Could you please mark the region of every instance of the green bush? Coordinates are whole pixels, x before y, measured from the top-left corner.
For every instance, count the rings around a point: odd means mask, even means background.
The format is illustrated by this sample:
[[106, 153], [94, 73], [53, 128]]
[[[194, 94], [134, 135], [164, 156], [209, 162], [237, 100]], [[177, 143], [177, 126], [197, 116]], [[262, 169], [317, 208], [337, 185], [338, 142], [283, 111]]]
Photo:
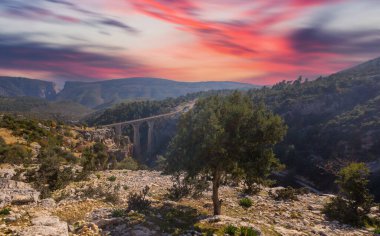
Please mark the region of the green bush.
[[9, 208], [4, 208], [0, 210], [0, 215], [9, 215], [11, 211], [11, 209]]
[[[26, 175], [28, 182], [34, 183], [34, 187], [40, 191], [42, 198], [49, 197], [52, 191], [63, 188], [73, 181], [79, 180], [72, 171], [72, 167], [68, 166], [62, 167], [60, 158], [56, 156], [49, 157], [45, 157], [41, 160], [42, 164], [40, 165], [38, 169], [29, 170]], [[85, 177], [84, 175], [80, 175], [78, 176]]]
[[27, 149], [24, 145], [16, 144], [6, 145], [5, 143], [1, 145], [0, 146], [0, 163], [19, 164], [26, 164], [31, 162], [31, 151]]
[[97, 199], [103, 199], [107, 202], [109, 202], [115, 204], [120, 202], [120, 198], [118, 192], [118, 191], [115, 187], [111, 188], [113, 187], [109, 184], [104, 185], [95, 187], [91, 185], [88, 187], [83, 191], [83, 196], [88, 198]]
[[191, 187], [185, 183], [178, 182], [174, 182], [176, 183], [173, 183], [172, 187], [171, 187], [167, 189], [168, 193], [166, 195], [167, 198], [173, 201], [178, 201], [184, 197], [189, 196], [191, 193]]
[[225, 234], [233, 236], [236, 235], [237, 231], [238, 233], [238, 228], [235, 226], [231, 225], [227, 225], [224, 230], [224, 232]]
[[274, 193], [272, 191], [269, 193], [272, 198], [278, 201], [293, 201], [298, 200], [298, 195], [300, 195], [305, 194], [309, 192], [307, 189], [303, 188], [295, 189], [291, 187], [287, 187], [285, 188], [276, 190]]
[[251, 207], [252, 205], [253, 204], [251, 199], [249, 198], [243, 198], [239, 200], [239, 205], [246, 209]]
[[113, 218], [114, 217], [123, 217], [125, 214], [126, 213], [124, 209], [114, 209], [111, 214]]
[[115, 167], [115, 169], [121, 170], [125, 169], [126, 170], [137, 170], [139, 169], [139, 165], [134, 159], [130, 157], [126, 157], [126, 158], [119, 162], [116, 162]]
[[146, 197], [149, 191], [149, 187], [147, 186], [139, 193], [133, 193], [128, 196], [128, 201], [127, 199], [128, 207], [128, 211], [132, 211], [130, 210], [137, 211], [142, 211], [146, 210], [150, 207], [151, 203], [151, 201], [147, 199], [146, 198]]
[[117, 177], [115, 176], [111, 176], [106, 179], [111, 182], [112, 182], [116, 181]]
[[352, 163], [344, 168], [338, 173], [338, 177], [336, 181], [340, 190], [338, 196], [333, 198], [324, 206], [323, 213], [326, 214], [327, 218], [331, 220], [337, 220], [343, 223], [355, 226], [363, 226], [367, 220], [367, 216], [373, 203], [373, 197], [369, 194], [369, 190], [367, 189], [369, 173], [369, 170], [364, 163]]
[[253, 227], [247, 227], [243, 226], [241, 227], [240, 228], [240, 234], [238, 235], [243, 236], [259, 236], [260, 234], [260, 233], [252, 228]]
[[374, 230], [374, 234], [380, 234], [380, 228], [378, 228]]
[[171, 187], [167, 189], [168, 193], [167, 193], [166, 197], [170, 199], [170, 200], [177, 201], [183, 198], [184, 197], [190, 196], [194, 198], [198, 198], [202, 196], [203, 192], [209, 187], [209, 184], [206, 179], [201, 177], [199, 178], [187, 178], [181, 179], [179, 175], [174, 175], [174, 181], [172, 187]]

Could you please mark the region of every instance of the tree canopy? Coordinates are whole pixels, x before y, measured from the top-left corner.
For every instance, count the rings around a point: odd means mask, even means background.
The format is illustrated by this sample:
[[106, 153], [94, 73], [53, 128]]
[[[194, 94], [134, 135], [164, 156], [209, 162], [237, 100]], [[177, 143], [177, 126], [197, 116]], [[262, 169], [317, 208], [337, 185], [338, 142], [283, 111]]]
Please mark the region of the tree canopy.
[[206, 175], [212, 177], [214, 211], [216, 215], [221, 213], [221, 201], [218, 196], [218, 191], [222, 178], [240, 171], [247, 178], [265, 178], [279, 164], [273, 152], [274, 145], [282, 139], [286, 131], [286, 127], [281, 117], [273, 114], [261, 104], [253, 104], [249, 97], [238, 92], [225, 96], [215, 96], [199, 100], [191, 111], [187, 113], [180, 119], [177, 133], [169, 146], [167, 156], [167, 172], [172, 173], [184, 172], [187, 178], [194, 178], [200, 175]]

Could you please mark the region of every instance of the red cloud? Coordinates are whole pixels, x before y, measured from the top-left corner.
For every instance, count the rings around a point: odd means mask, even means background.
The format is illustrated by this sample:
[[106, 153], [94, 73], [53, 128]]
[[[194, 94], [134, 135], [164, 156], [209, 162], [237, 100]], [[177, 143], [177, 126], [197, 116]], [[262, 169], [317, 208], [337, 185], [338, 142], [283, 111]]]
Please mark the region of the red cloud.
[[[139, 12], [163, 21], [169, 22], [181, 26], [178, 28], [196, 36], [201, 44], [200, 50], [210, 50], [231, 56], [242, 57], [252, 60], [252, 70], [258, 70], [266, 72], [269, 76], [275, 72], [282, 75], [287, 74], [293, 76], [284, 79], [291, 79], [300, 74], [307, 74], [312, 75], [322, 73], [330, 73], [332, 67], [326, 65], [326, 61], [322, 61], [314, 58], [320, 56], [327, 56], [331, 59], [340, 55], [321, 52], [305, 53], [295, 49], [292, 40], [289, 36], [293, 32], [289, 29], [273, 29], [286, 21], [294, 19], [307, 9], [311, 7], [320, 6], [337, 2], [337, 0], [303, 0], [281, 1], [273, 0], [263, 1], [243, 13], [241, 21], [222, 22], [206, 20], [202, 19], [198, 13], [202, 11], [201, 7], [197, 5], [200, 1], [179, 0], [175, 1], [163, 0], [139, 0], [132, 4]], [[226, 4], [226, 12], [232, 2], [224, 1], [220, 1], [221, 4]], [[238, 0], [236, 4], [240, 4]]]

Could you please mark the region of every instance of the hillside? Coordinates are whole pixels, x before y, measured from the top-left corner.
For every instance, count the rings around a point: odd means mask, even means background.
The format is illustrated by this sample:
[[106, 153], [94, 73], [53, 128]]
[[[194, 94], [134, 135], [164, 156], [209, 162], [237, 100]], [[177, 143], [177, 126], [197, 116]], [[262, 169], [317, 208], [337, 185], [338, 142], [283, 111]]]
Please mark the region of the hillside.
[[40, 80], [31, 79], [15, 77], [6, 77], [0, 76], [0, 96], [7, 97], [19, 97], [24, 96], [42, 98], [50, 100], [54, 98], [56, 94], [56, 92], [54, 88], [54, 84], [51, 82]]
[[[259, 101], [263, 101], [275, 112], [282, 115], [289, 127], [288, 133], [283, 143], [278, 148], [278, 153], [281, 160], [297, 173], [307, 177], [322, 188], [331, 188], [333, 178], [337, 170], [351, 161], [373, 162], [380, 161], [380, 117], [380, 58], [378, 58], [324, 78], [320, 78], [314, 81], [310, 81], [299, 79], [293, 82], [281, 82], [270, 88], [266, 88], [256, 91], [249, 91], [253, 99]], [[380, 179], [373, 179], [373, 184], [380, 183]], [[378, 189], [376, 194], [380, 196]]]
[[92, 110], [79, 104], [73, 102], [63, 101], [48, 101], [44, 99], [29, 97], [0, 97], [0, 112], [3, 113], [14, 114], [21, 115], [33, 118], [44, 119], [53, 119], [63, 121], [69, 121], [78, 120], [88, 114], [92, 112]]
[[106, 104], [115, 104], [119, 102], [127, 100], [146, 99], [164, 99], [170, 97], [176, 97], [190, 93], [211, 90], [234, 89], [248, 89], [256, 86], [253, 85], [234, 82], [180, 82], [162, 79], [150, 78], [129, 78], [127, 79], [122, 79], [94, 82], [89, 83], [81, 82], [66, 82], [64, 89], [57, 95], [57, 100], [70, 100], [92, 108]]

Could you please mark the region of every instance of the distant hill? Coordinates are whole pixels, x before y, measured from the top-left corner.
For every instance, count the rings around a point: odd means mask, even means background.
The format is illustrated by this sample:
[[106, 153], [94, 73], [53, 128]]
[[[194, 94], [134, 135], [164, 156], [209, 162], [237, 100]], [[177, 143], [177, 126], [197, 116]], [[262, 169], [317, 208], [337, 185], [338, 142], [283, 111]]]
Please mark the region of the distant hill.
[[54, 88], [54, 84], [51, 82], [40, 80], [31, 79], [15, 77], [4, 77], [0, 76], [0, 96], [7, 97], [19, 97], [24, 96], [42, 98], [50, 100], [55, 98], [56, 92]]
[[[284, 163], [296, 173], [307, 177], [322, 187], [331, 186], [333, 177], [339, 168], [352, 161], [371, 163], [370, 167], [380, 165], [380, 57], [343, 71], [312, 81], [298, 80], [291, 82], [282, 82], [275, 85], [271, 88], [266, 88], [249, 92], [255, 101], [264, 101], [275, 112], [283, 116], [289, 127], [288, 133], [284, 141], [278, 148], [278, 154]], [[380, 185], [380, 174], [376, 182]], [[379, 188], [376, 196], [380, 196]]]
[[0, 113], [5, 114], [3, 113], [21, 115], [28, 117], [40, 119], [54, 119], [62, 121], [74, 121], [78, 120], [92, 112], [92, 110], [79, 104], [73, 102], [63, 101], [54, 102], [43, 99], [30, 97], [0, 97]]
[[249, 89], [255, 87], [254, 85], [235, 82], [181, 82], [163, 79], [151, 78], [129, 78], [127, 79], [123, 79], [111, 80], [87, 83], [85, 82], [66, 82], [64, 89], [57, 95], [57, 100], [68, 100], [76, 102], [92, 108], [106, 104], [115, 104], [126, 100], [147, 99], [159, 100], [171, 97], [176, 97], [190, 93], [211, 90], [234, 89]]

